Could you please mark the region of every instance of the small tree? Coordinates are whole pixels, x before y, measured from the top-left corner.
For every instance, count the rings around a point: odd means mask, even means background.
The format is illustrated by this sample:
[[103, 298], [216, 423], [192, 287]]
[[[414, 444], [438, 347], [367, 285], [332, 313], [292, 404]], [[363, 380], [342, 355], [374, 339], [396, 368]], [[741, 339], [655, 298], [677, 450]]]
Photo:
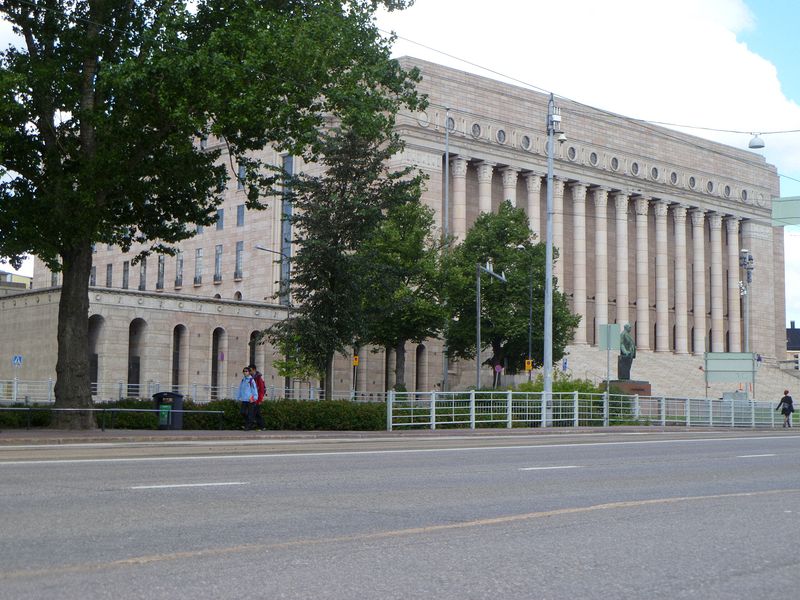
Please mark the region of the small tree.
[[402, 146], [391, 120], [387, 119], [385, 126], [371, 129], [348, 123], [325, 132], [320, 143], [322, 150], [319, 166], [324, 171], [318, 175], [303, 173], [295, 175], [284, 173], [284, 187], [295, 209], [290, 219], [294, 227], [294, 241], [298, 250], [293, 259], [292, 295], [298, 304], [288, 319], [272, 327], [268, 333], [270, 340], [293, 339], [303, 361], [314, 365], [324, 381], [326, 398], [330, 398], [332, 391], [332, 367], [334, 355], [356, 344], [364, 335], [362, 300], [367, 271], [372, 267], [357, 250], [374, 235], [385, 217], [384, 212], [419, 196], [420, 177], [408, 178], [408, 169], [392, 173], [386, 163]]
[[[448, 349], [452, 356], [464, 359], [474, 358], [476, 354], [476, 265], [491, 262], [495, 271], [505, 273], [507, 283], [496, 282], [491, 278], [482, 279], [481, 316], [481, 345], [491, 347], [491, 353], [484, 364], [501, 365], [511, 374], [522, 370], [527, 356], [530, 301], [530, 285], [533, 280], [533, 360], [540, 365], [543, 359], [545, 248], [543, 244], [534, 244], [525, 213], [505, 201], [496, 213], [484, 213], [479, 217], [462, 242], [448, 256], [446, 269], [447, 299], [452, 316], [447, 327]], [[577, 327], [580, 317], [571, 313], [564, 295], [557, 290], [557, 282], [554, 282], [553, 305], [553, 361], [560, 360]]]
[[360, 251], [368, 274], [363, 301], [363, 311], [366, 327], [365, 339], [368, 343], [395, 350], [395, 389], [405, 389], [405, 347], [407, 340], [419, 343], [438, 334], [442, 330], [445, 319], [445, 310], [441, 302], [439, 271], [440, 244], [433, 236], [434, 212], [416, 200], [389, 209], [386, 220]]

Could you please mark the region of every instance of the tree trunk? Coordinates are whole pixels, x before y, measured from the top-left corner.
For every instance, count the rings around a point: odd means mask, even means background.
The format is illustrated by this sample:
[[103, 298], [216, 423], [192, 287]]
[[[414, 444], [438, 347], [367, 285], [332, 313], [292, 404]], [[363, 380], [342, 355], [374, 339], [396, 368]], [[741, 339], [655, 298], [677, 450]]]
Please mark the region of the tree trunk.
[[395, 345], [395, 384], [394, 389], [397, 391], [407, 391], [405, 383], [405, 340], [401, 340]]
[[[88, 339], [89, 305], [88, 286], [92, 262], [92, 245], [87, 242], [79, 247], [72, 248], [63, 252], [62, 259], [63, 282], [59, 304], [58, 331], [57, 335], [58, 351], [56, 370], [57, 377], [54, 390], [55, 394], [55, 407], [75, 409], [92, 407], [91, 389], [89, 369], [89, 344]], [[92, 412], [71, 412], [57, 413], [53, 421], [56, 426], [74, 429], [89, 429], [95, 427], [95, 420]]]
[[325, 376], [324, 396], [325, 400], [332, 400], [333, 374], [333, 367], [334, 357], [331, 353], [328, 357], [326, 361]]

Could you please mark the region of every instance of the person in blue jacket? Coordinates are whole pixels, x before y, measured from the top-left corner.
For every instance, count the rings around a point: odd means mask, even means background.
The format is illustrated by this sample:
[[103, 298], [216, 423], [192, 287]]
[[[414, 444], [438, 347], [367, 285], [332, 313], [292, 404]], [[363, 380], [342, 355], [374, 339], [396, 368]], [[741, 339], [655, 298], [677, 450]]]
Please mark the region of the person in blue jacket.
[[244, 420], [245, 424], [242, 428], [247, 429], [252, 429], [251, 404], [255, 404], [258, 394], [256, 386], [249, 368], [245, 367], [242, 372], [243, 376], [238, 388], [237, 399], [241, 403], [240, 408], [240, 413]]

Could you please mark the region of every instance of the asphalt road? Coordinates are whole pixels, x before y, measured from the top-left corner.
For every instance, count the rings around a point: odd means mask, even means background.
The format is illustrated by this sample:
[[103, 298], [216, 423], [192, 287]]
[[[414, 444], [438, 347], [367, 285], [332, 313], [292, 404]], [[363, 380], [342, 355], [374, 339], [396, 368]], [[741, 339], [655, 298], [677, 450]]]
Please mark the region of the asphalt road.
[[800, 596], [800, 434], [772, 431], [742, 432], [480, 436], [439, 436], [284, 440], [230, 440], [0, 447], [0, 599], [95, 598], [480, 599], [737, 598], [794, 599]]

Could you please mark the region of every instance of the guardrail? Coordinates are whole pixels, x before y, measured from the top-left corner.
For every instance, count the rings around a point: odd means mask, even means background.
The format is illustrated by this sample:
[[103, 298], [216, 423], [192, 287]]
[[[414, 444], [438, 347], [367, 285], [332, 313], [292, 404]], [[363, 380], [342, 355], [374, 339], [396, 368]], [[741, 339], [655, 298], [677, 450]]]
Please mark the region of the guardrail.
[[[106, 416], [110, 415], [110, 429], [114, 429], [115, 421], [117, 414], [122, 413], [153, 413], [158, 417], [161, 409], [137, 409], [115, 408], [56, 408], [49, 406], [26, 406], [24, 407], [0, 407], [0, 412], [26, 412], [26, 429], [30, 429], [32, 420], [33, 413], [37, 411], [45, 411], [58, 414], [69, 413], [80, 413], [82, 412], [99, 413], [99, 421], [100, 429], [105, 431], [106, 427]], [[170, 409], [170, 413], [212, 415], [217, 415], [219, 420], [219, 430], [224, 429], [224, 411], [218, 410], [180, 410]]]
[[[133, 398], [151, 399], [154, 394], [163, 391], [175, 392], [199, 404], [221, 399], [235, 399], [239, 382], [226, 386], [214, 386], [202, 384], [190, 384], [179, 386], [163, 385], [157, 381], [140, 384], [128, 384], [121, 381], [93, 383], [92, 388], [93, 401], [98, 403]], [[55, 401], [54, 380], [14, 380], [0, 380], [0, 404], [51, 404]], [[292, 387], [267, 386], [265, 400], [289, 399], [294, 400], [315, 401], [324, 398], [324, 389], [300, 384]], [[365, 392], [350, 390], [333, 391], [332, 398], [338, 400], [349, 400], [359, 402], [384, 402], [386, 395], [381, 392]]]
[[545, 402], [544, 393], [495, 392], [472, 391], [468, 392], [447, 392], [413, 393], [390, 392], [387, 401], [387, 429], [418, 428], [537, 427], [568, 427], [624, 425], [666, 425], [714, 427], [775, 427], [783, 421], [771, 402], [735, 399], [686, 398], [571, 393], [555, 393]]

